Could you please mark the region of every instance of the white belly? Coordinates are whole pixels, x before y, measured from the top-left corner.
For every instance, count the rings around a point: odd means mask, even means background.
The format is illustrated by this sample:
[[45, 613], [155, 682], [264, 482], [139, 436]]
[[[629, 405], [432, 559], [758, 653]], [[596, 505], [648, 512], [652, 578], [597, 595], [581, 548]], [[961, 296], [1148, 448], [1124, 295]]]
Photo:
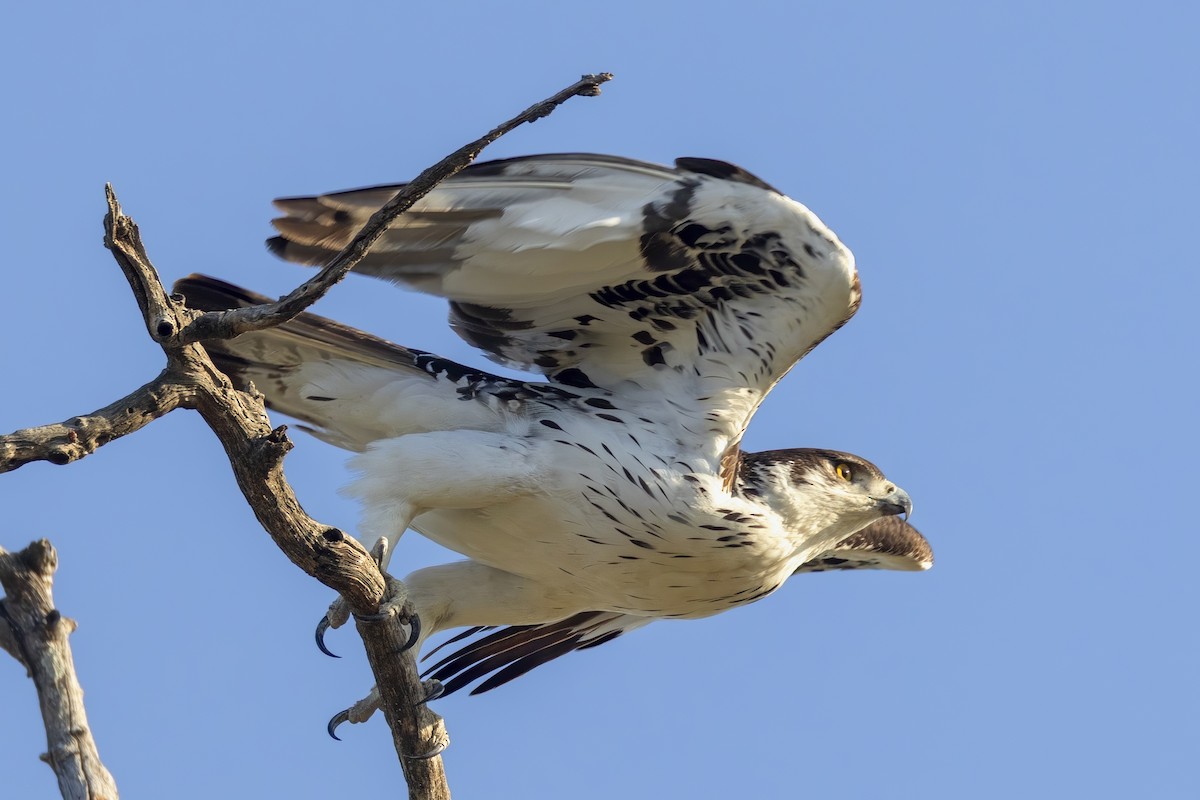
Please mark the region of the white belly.
[[[639, 519], [614, 501], [602, 510], [591, 505], [582, 491], [572, 498], [558, 493], [527, 496], [484, 509], [431, 511], [418, 517], [412, 526], [429, 538], [480, 563], [534, 580], [547, 587], [590, 597], [589, 608], [659, 616], [702, 617], [754, 600], [776, 589], [801, 560], [789, 544], [770, 529], [735, 531], [735, 525], [719, 515], [697, 513], [695, 508], [667, 509], [677, 520], [658, 513], [667, 508], [627, 504], [644, 517]], [[614, 522], [603, 511], [618, 518]]]
[[715, 473], [720, 456], [684, 453], [669, 427], [625, 415], [620, 423], [563, 417], [551, 426], [522, 422], [503, 432], [457, 431], [410, 435], [378, 443], [352, 463], [363, 473], [351, 490], [364, 500], [364, 535], [395, 535], [402, 508], [420, 509], [410, 525], [431, 539], [478, 562], [583, 600], [585, 608], [661, 616], [700, 617], [754, 600], [776, 589], [808, 555], [783, 528], [780, 518], [762, 504], [728, 493]]

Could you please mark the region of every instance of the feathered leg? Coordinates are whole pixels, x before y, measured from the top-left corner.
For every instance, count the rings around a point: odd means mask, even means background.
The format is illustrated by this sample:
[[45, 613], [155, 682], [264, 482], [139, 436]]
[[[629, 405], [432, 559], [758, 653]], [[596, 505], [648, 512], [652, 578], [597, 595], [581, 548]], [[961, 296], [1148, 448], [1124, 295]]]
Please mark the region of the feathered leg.
[[[538, 582], [467, 560], [421, 569], [407, 576], [401, 585], [407, 590], [404, 600], [413, 611], [413, 619], [422, 620], [414, 646], [419, 648], [430, 634], [446, 629], [466, 626], [539, 624], [568, 617], [586, 609], [578, 597], [556, 591]], [[335, 729], [344, 722], [358, 723], [367, 721], [379, 707], [380, 697], [376, 687], [368, 695], [331, 719], [327, 730], [336, 739]], [[441, 685], [434, 680], [426, 683], [426, 703], [441, 694]]]
[[[351, 461], [351, 467], [361, 475], [345, 492], [361, 499], [365, 510], [359, 533], [361, 539], [374, 545], [383, 540], [397, 541], [418, 515], [432, 509], [481, 509], [537, 489], [545, 480], [545, 470], [536, 446], [518, 435], [474, 430], [457, 430], [413, 434], [377, 442]], [[333, 655], [323, 644], [325, 630], [339, 627], [349, 619], [349, 610], [344, 601], [338, 597], [317, 627], [317, 646], [328, 655]], [[380, 609], [380, 613], [396, 613], [405, 603], [405, 594], [400, 590]], [[393, 548], [386, 547], [379, 566], [386, 571]]]

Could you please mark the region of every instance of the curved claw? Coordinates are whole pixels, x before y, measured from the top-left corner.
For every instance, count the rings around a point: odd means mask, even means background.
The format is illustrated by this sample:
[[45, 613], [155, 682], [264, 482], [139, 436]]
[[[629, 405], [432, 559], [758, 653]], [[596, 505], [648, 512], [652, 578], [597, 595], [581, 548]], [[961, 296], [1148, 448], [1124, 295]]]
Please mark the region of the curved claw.
[[409, 638], [401, 650], [401, 653], [412, 648], [416, 643], [420, 637], [421, 631], [421, 624], [419, 616], [415, 613], [409, 618], [410, 631]]
[[327, 724], [327, 732], [334, 740], [341, 741], [340, 737], [336, 736], [336, 729], [343, 723], [349, 721], [350, 713], [350, 709], [345, 709], [334, 715]]
[[445, 686], [439, 681], [434, 679], [423, 682], [423, 685], [426, 689], [426, 694], [424, 698], [413, 705], [424, 705], [442, 696], [445, 692]]
[[[315, 632], [315, 641], [318, 648], [321, 652], [330, 657], [337, 658], [341, 657], [329, 650], [325, 644], [324, 640], [324, 636], [331, 626], [328, 615], [324, 615], [320, 621]], [[335, 740], [338, 737], [334, 736]]]
[[[419, 616], [414, 612], [408, 619], [408, 624], [410, 629], [408, 638], [405, 644], [396, 652], [404, 652], [410, 649], [416, 644], [420, 637], [422, 631], [422, 627]], [[394, 610], [370, 614], [354, 614], [355, 618], [359, 620], [375, 622], [385, 620], [395, 613]]]
[[441, 754], [448, 747], [449, 741], [441, 741], [432, 749], [425, 753], [417, 755], [409, 755], [405, 757], [411, 760], [426, 760], [431, 759]]

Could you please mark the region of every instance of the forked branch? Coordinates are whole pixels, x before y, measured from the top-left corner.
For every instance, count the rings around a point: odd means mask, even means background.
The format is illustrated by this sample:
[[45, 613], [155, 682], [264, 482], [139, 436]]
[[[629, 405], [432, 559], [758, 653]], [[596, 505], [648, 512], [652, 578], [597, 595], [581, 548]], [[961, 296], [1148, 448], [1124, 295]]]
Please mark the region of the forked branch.
[[[377, 613], [388, 585], [373, 559], [354, 539], [307, 516], [283, 474], [283, 458], [292, 446], [283, 427], [271, 429], [260, 398], [238, 390], [218, 371], [199, 342], [271, 327], [289, 320], [320, 298], [363, 258], [392, 221], [442, 181], [469, 165], [485, 146], [521, 124], [543, 118], [571, 97], [595, 95], [611, 75], [589, 75], [518, 115], [424, 171], [375, 214], [345, 249], [311, 279], [278, 302], [221, 312], [200, 313], [183, 306], [182, 298], [169, 296], [147, 254], [134, 221], [123, 214], [111, 186], [107, 190], [109, 210], [105, 220], [105, 243], [124, 273], [142, 313], [150, 337], [162, 346], [168, 366], [157, 378], [126, 397], [87, 416], [0, 436], [0, 473], [40, 460], [62, 465], [83, 458], [110, 441], [136, 431], [154, 419], [180, 407], [197, 409], [224, 446], [242, 493], [273, 540], [297, 566], [343, 596], [357, 615], [368, 616]], [[397, 643], [406, 639], [397, 618], [359, 626], [381, 697], [381, 704], [413, 798], [449, 798], [440, 758], [414, 759], [405, 755], [432, 751], [447, 739], [440, 717], [427, 709], [412, 653], [397, 654]], [[23, 654], [17, 638], [0, 634], [0, 645], [28, 664], [35, 654]]]

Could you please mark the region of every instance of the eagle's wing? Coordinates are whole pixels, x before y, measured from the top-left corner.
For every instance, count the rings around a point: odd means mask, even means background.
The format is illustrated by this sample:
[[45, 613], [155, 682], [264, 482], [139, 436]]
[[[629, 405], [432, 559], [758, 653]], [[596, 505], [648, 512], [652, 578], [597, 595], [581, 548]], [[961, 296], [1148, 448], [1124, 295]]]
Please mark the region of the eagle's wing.
[[[503, 363], [542, 372], [562, 385], [663, 393], [709, 419], [721, 417], [711, 432], [737, 439], [757, 404], [797, 360], [855, 313], [860, 297], [852, 255], [812, 212], [734, 165], [704, 159], [680, 158], [672, 168], [608, 156], [567, 154], [536, 156], [476, 164], [443, 183], [394, 223], [357, 270], [451, 300], [450, 322], [459, 335]], [[282, 258], [311, 265], [326, 263], [401, 186], [385, 186], [275, 202], [286, 216], [273, 221], [280, 234], [268, 244]]]
[[[653, 621], [649, 618], [613, 612], [587, 611], [553, 623], [503, 627], [473, 627], [447, 640], [426, 655], [427, 659], [443, 648], [479, 634], [486, 634], [449, 654], [427, 669], [423, 676], [443, 681], [447, 695], [485, 676], [489, 676], [471, 691], [478, 694], [500, 686], [539, 666], [570, 652], [597, 646]], [[929, 543], [919, 531], [898, 517], [885, 517], [871, 524], [834, 548], [801, 565], [794, 574], [837, 570], [878, 569], [909, 571], [928, 570], [933, 564], [933, 553]]]

